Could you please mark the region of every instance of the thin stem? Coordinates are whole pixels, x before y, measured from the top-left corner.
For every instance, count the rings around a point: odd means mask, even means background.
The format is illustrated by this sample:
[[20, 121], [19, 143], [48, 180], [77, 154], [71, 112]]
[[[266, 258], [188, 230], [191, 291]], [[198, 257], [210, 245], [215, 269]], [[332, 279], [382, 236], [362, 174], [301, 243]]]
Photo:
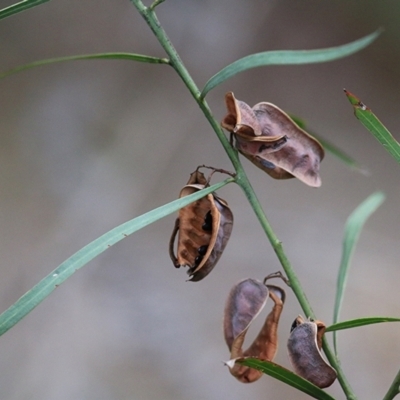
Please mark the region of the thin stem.
[[281, 242], [276, 235], [273, 230], [249, 181], [246, 175], [243, 174], [237, 177], [237, 182], [242, 188], [249, 202], [259, 221], [271, 244], [290, 282], [290, 285], [300, 304], [307, 317], [315, 318], [315, 315], [296, 275], [285, 253]]
[[165, 1], [166, 0], [155, 0], [151, 5], [149, 8], [151, 9], [149, 10], [154, 10], [157, 6]]
[[391, 400], [395, 397], [400, 393], [400, 370], [399, 370], [391, 385], [388, 390], [383, 399], [384, 400]]
[[[234, 167], [236, 172], [236, 183], [241, 187], [245, 194], [272, 246], [290, 282], [291, 287], [305, 314], [310, 317], [316, 318], [310, 304], [301, 286], [300, 282], [284, 252], [282, 244], [275, 234], [268, 220], [240, 162], [237, 151], [231, 146], [220, 125], [214, 117], [206, 101], [201, 98], [201, 93], [179, 56], [164, 30], [161, 26], [153, 10], [144, 6], [141, 0], [130, 0], [138, 10], [149, 26], [157, 38], [170, 59], [170, 63], [176, 71], [188, 89], [203, 112], [224, 148]], [[348, 400], [355, 400], [356, 397], [345, 377], [338, 361], [325, 339], [324, 344], [324, 350], [329, 361], [336, 370], [338, 374], [338, 379]]]
[[[315, 319], [315, 315], [303, 290], [297, 276], [285, 254], [282, 244], [274, 232], [250, 184], [245, 175], [238, 176], [236, 182], [242, 187], [248, 200], [251, 205], [273, 248], [290, 282], [291, 287], [296, 297], [304, 312], [307, 316]], [[357, 398], [352, 389], [342, 369], [339, 361], [330, 347], [325, 337], [323, 339], [323, 349], [330, 363], [335, 369], [337, 372], [339, 382], [348, 400], [356, 400]]]
[[327, 358], [329, 362], [335, 369], [337, 373], [337, 378], [343, 390], [346, 395], [346, 400], [357, 400], [357, 396], [355, 394], [348, 381], [346, 376], [343, 371], [341, 367], [340, 361], [331, 348], [328, 343], [326, 337], [323, 337], [322, 347]]
[[212, 127], [231, 161], [236, 171], [243, 170], [240, 163], [236, 150], [232, 148], [222, 129], [219, 124], [213, 116], [211, 111], [206, 101], [202, 100], [200, 96], [201, 93], [191, 76], [185, 67], [179, 55], [164, 30], [161, 26], [155, 13], [153, 10], [144, 6], [141, 0], [130, 0], [138, 10], [151, 29], [168, 56], [171, 64], [190, 92], [198, 104]]

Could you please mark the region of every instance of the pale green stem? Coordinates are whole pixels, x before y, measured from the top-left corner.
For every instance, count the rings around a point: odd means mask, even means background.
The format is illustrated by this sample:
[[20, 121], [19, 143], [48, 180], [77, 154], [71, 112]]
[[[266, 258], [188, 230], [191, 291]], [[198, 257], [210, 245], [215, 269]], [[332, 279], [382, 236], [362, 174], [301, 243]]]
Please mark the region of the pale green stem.
[[[170, 63], [176, 71], [196, 101], [215, 132], [232, 163], [236, 172], [236, 183], [241, 187], [245, 194], [272, 246], [290, 282], [291, 287], [305, 314], [310, 317], [315, 318], [314, 313], [301, 286], [300, 282], [284, 252], [282, 244], [275, 234], [260, 204], [244, 170], [238, 157], [237, 151], [231, 146], [229, 142], [216, 119], [214, 118], [210, 109], [206, 101], [200, 97], [200, 91], [187, 70], [163, 28], [161, 26], [155, 14], [153, 9], [145, 7], [141, 0], [130, 0], [138, 10], [149, 26], [157, 38], [170, 59]], [[351, 387], [347, 381], [338, 361], [325, 339], [324, 344], [325, 353], [332, 366], [338, 371], [338, 379], [348, 400], [356, 400], [356, 397]]]
[[395, 397], [400, 393], [400, 370], [399, 370], [391, 385], [388, 390], [383, 399], [384, 400], [391, 400]]
[[166, 0], [155, 0], [151, 5], [149, 8], [150, 10], [154, 10], [157, 6], [165, 1]]

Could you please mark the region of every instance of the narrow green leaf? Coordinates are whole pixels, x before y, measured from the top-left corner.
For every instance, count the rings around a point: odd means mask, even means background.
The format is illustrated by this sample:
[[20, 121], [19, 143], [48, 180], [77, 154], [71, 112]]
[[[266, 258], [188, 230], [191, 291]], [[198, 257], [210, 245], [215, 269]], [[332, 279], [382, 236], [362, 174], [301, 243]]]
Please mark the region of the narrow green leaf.
[[253, 54], [240, 59], [225, 67], [212, 77], [206, 84], [201, 93], [203, 99], [209, 91], [233, 76], [243, 71], [257, 67], [275, 65], [293, 65], [326, 62], [348, 56], [364, 48], [374, 41], [380, 33], [379, 30], [371, 34], [353, 42], [340, 46], [328, 48], [311, 50], [287, 50], [269, 51]]
[[345, 329], [349, 329], [362, 326], [387, 322], [400, 322], [400, 318], [386, 317], [367, 317], [345, 321], [334, 324], [326, 328], [326, 332], [336, 331]]
[[392, 156], [399, 164], [400, 162], [400, 144], [392, 135], [382, 123], [368, 107], [358, 99], [355, 95], [348, 91], [344, 90], [346, 95], [352, 105], [353, 105], [355, 117], [360, 120], [360, 121], [373, 135], [381, 144]]
[[0, 19], [2, 19], [21, 12], [33, 7], [40, 5], [46, 2], [51, 1], [49, 0], [23, 0], [13, 5], [12, 5], [0, 10]]
[[42, 60], [37, 61], [13, 68], [7, 71], [0, 73], [0, 79], [18, 72], [41, 66], [55, 63], [79, 60], [101, 59], [105, 59], [122, 60], [120, 59], [149, 63], [165, 64], [169, 64], [169, 60], [165, 58], [160, 58], [154, 57], [131, 53], [100, 53], [96, 54], [91, 54], [70, 56], [54, 58]]
[[306, 380], [289, 370], [269, 361], [260, 360], [256, 358], [246, 358], [237, 362], [241, 364], [258, 370], [264, 373], [289, 385], [303, 392], [316, 399], [325, 400], [335, 400], [329, 394], [316, 386], [310, 382]]
[[144, 214], [125, 223], [111, 230], [81, 249], [65, 261], [30, 290], [26, 293], [15, 303], [0, 315], [0, 335], [5, 333], [31, 311], [41, 302], [57, 287], [79, 269], [85, 265], [94, 258], [115, 244], [137, 231], [150, 224], [176, 211], [190, 203], [199, 199], [210, 193], [215, 191], [229, 183], [234, 181], [233, 177], [190, 195], [171, 202]]
[[307, 126], [307, 124], [305, 120], [304, 119], [297, 116], [289, 113], [288, 115], [290, 116], [290, 117], [301, 129], [306, 130]]
[[321, 137], [313, 132], [307, 129], [306, 122], [302, 119], [294, 115], [290, 114], [290, 116], [297, 125], [302, 129], [309, 133], [319, 141], [325, 150], [342, 162], [348, 167], [364, 175], [368, 175], [369, 174], [366, 168], [356, 161], [355, 159], [348, 155], [342, 150], [330, 142]]
[[[365, 223], [368, 219], [377, 209], [381, 205], [385, 198], [385, 195], [381, 192], [377, 192], [371, 195], [358, 206], [347, 219], [344, 232], [341, 263], [340, 266], [337, 281], [337, 286], [334, 310], [333, 323], [337, 323], [342, 303], [350, 265], [350, 261], [362, 229]], [[333, 335], [335, 352], [337, 353], [336, 342], [336, 333]]]
[[357, 161], [335, 145], [325, 139], [314, 133], [311, 134], [320, 142], [324, 149], [348, 167], [364, 175], [369, 175], [367, 168], [362, 165]]

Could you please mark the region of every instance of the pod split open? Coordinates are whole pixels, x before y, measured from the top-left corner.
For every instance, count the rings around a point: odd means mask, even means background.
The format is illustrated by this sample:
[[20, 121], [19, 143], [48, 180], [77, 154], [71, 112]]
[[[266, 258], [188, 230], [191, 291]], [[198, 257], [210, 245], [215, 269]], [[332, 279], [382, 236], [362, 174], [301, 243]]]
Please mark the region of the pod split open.
[[[231, 234], [233, 223], [233, 215], [226, 201], [220, 198], [214, 193], [212, 193], [180, 209], [170, 241], [169, 248], [170, 257], [175, 267], [188, 267], [188, 273], [190, 277], [189, 281], [199, 281], [209, 274], [216, 264], [225, 248]], [[203, 173], [197, 170], [191, 174], [188, 182], [181, 191], [179, 197], [183, 197], [189, 195], [206, 187], [208, 183]], [[177, 253], [175, 256], [174, 247], [177, 234], [178, 234], [177, 249]]]
[[305, 320], [299, 315], [292, 324], [291, 333], [288, 342], [288, 350], [291, 363], [296, 373], [302, 377], [308, 380], [315, 385], [321, 388], [329, 387], [335, 380], [337, 376], [336, 372], [324, 359], [321, 352], [322, 342], [322, 338], [326, 328], [325, 324], [320, 321]]
[[[244, 383], [250, 383], [259, 379], [263, 374], [262, 372], [249, 367], [238, 364], [234, 362], [237, 359], [248, 357], [256, 357], [260, 359], [272, 361], [276, 354], [278, 346], [278, 337], [277, 333], [278, 325], [285, 299], [285, 292], [280, 287], [271, 285], [266, 285], [257, 280], [249, 278], [238, 283], [231, 290], [226, 303], [224, 314], [224, 337], [230, 351], [230, 357], [232, 362], [227, 363], [231, 374]], [[268, 315], [263, 326], [258, 335], [248, 349], [244, 351], [242, 348], [248, 328], [264, 307], [269, 297], [274, 304], [272, 309]]]
[[324, 156], [324, 150], [319, 142], [296, 124], [287, 113], [271, 103], [261, 102], [251, 107], [244, 102], [236, 99], [232, 92], [228, 92], [225, 97], [228, 112], [221, 123], [222, 127], [228, 130], [235, 138], [238, 151], [260, 168], [276, 179], [285, 179], [295, 177], [311, 187], [318, 187], [322, 184], [319, 173], [320, 163]]

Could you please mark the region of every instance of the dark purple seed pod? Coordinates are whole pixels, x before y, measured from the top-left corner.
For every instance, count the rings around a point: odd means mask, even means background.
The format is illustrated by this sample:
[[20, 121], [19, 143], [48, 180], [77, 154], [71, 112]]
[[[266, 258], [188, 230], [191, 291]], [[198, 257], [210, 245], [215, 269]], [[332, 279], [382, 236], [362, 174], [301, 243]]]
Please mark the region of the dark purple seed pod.
[[239, 152], [260, 168], [276, 179], [286, 179], [295, 177], [311, 187], [319, 187], [321, 183], [319, 172], [320, 163], [324, 156], [324, 150], [320, 143], [312, 136], [298, 126], [288, 114], [273, 104], [265, 102], [261, 102], [252, 107], [234, 97], [233, 92], [228, 92], [225, 97], [228, 112], [221, 123], [222, 127], [228, 130], [235, 139], [235, 145]]
[[321, 353], [322, 337], [325, 330], [325, 324], [320, 321], [305, 320], [300, 316], [292, 323], [291, 332], [287, 345], [291, 363], [296, 373], [300, 376], [321, 388], [329, 387], [335, 380], [337, 376], [336, 372], [324, 359]]
[[[247, 279], [240, 282], [233, 287], [230, 292], [226, 304], [224, 314], [224, 337], [230, 351], [230, 356], [231, 360], [228, 364], [231, 374], [244, 383], [249, 383], [257, 380], [264, 374], [260, 371], [235, 363], [235, 359], [246, 357], [256, 357], [260, 359], [271, 361], [273, 360], [277, 351], [278, 341], [278, 324], [283, 307], [285, 298], [285, 292], [278, 286], [267, 285], [255, 279]], [[268, 298], [271, 298], [274, 304], [272, 309], [266, 318], [264, 324], [259, 333], [247, 350], [243, 350], [242, 347], [249, 327], [262, 310], [267, 302]]]

